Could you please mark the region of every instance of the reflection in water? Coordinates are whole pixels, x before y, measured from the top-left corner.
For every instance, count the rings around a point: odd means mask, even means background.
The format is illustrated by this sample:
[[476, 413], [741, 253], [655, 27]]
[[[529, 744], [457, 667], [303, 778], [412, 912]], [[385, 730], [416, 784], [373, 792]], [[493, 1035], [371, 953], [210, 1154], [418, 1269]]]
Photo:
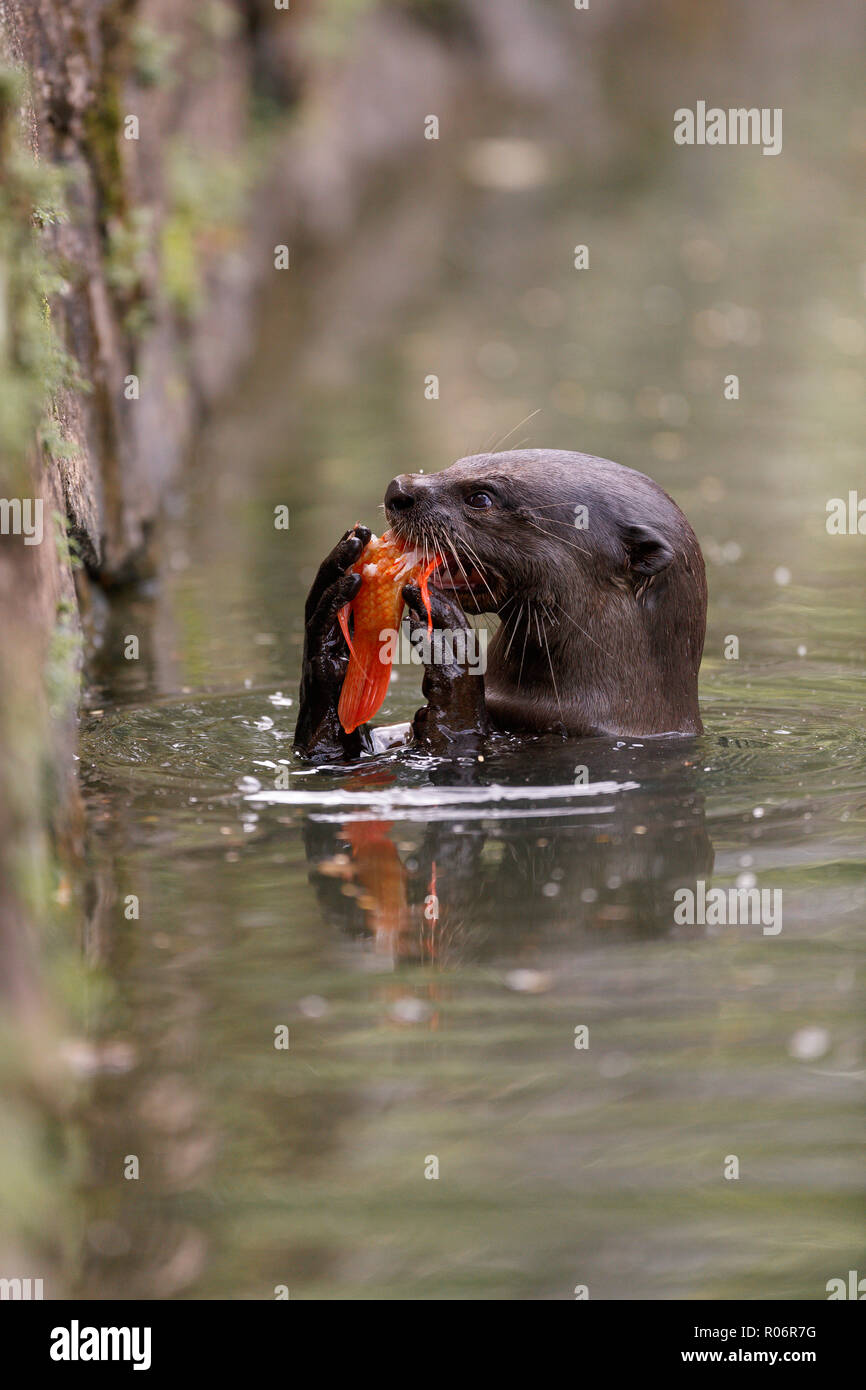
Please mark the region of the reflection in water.
[[[823, 754], [813, 725], [804, 738], [812, 760], [807, 787], [785, 799], [800, 761], [787, 745], [800, 717], [779, 707], [708, 721], [732, 732], [700, 739], [498, 745], [481, 764], [450, 766], [401, 752], [325, 772], [291, 763], [291, 791], [269, 791], [265, 778], [289, 745], [293, 710], [280, 695], [250, 694], [105, 712], [88, 734], [95, 895], [90, 950], [119, 988], [92, 1008], [93, 1094], [85, 1122], [91, 1161], [79, 1288], [96, 1296], [270, 1296], [278, 1283], [302, 1297], [565, 1297], [583, 1273], [597, 1295], [654, 1297], [732, 1295], [813, 1297], [815, 1274], [847, 1260], [859, 1202], [856, 1155], [862, 1066], [852, 936], [859, 903], [825, 861], [828, 852], [854, 869], [862, 840], [833, 791], [837, 761], [866, 802], [864, 743], [840, 721]], [[731, 886], [744, 871], [785, 892], [785, 931], [770, 941], [756, 928], [674, 927], [673, 891], [702, 879]], [[748, 1163], [749, 1181], [734, 1191], [720, 1175], [729, 1153]], [[121, 906], [132, 892], [142, 904], [139, 920], [125, 920]], [[440, 1157], [438, 1186], [422, 1177], [427, 1155]], [[834, 1131], [834, 1173], [826, 1177], [826, 1125]], [[121, 1179], [129, 1154], [140, 1159], [139, 1181]], [[274, 1028], [290, 1028], [290, 1050], [274, 1049]], [[576, 1029], [586, 1028], [589, 1048], [576, 1050]], [[595, 781], [572, 784], [582, 766]]]
[[[532, 769], [534, 785], [508, 786], [505, 810], [500, 803], [503, 787], [481, 788], [477, 763], [460, 769], [461, 793], [470, 779], [478, 784], [476, 797], [455, 796], [453, 767], [433, 768], [431, 794], [396, 796], [390, 806], [402, 807], [408, 827], [432, 814], [420, 841], [401, 856], [394, 839], [395, 827], [374, 804], [364, 820], [343, 818], [328, 812], [311, 813], [304, 822], [304, 843], [323, 917], [353, 937], [369, 936], [392, 960], [437, 961], [450, 969], [509, 953], [531, 956], [539, 938], [552, 934], [577, 946], [601, 932], [606, 940], [668, 934], [673, 926], [673, 893], [711, 875], [714, 853], [704, 823], [704, 798], [695, 785], [693, 759], [681, 752], [684, 740], [658, 740], [654, 746], [622, 744], [622, 758], [609, 751], [611, 781], [583, 786], [585, 806], [572, 787], [538, 779], [569, 771], [589, 743], [571, 745]], [[352, 778], [335, 799], [363, 798]], [[514, 773], [524, 760], [512, 755], [497, 770]], [[613, 780], [619, 762], [628, 763], [629, 782]], [[665, 774], [663, 793], [652, 771]]]
[[[786, 151], [757, 172], [752, 150], [661, 151], [642, 104], [611, 139], [633, 154], [588, 175], [585, 132], [565, 101], [514, 125], [536, 144], [538, 181], [510, 191], [476, 174], [491, 124], [483, 111], [440, 149], [434, 178], [423, 164], [367, 209], [342, 253], [280, 280], [263, 309], [259, 350], [247, 376], [200, 442], [203, 469], [167, 529], [165, 584], [91, 615], [100, 640], [82, 741], [82, 777], [89, 807], [88, 1005], [75, 1055], [92, 1088], [78, 1120], [88, 1166], [70, 1287], [92, 1297], [271, 1297], [278, 1283], [307, 1298], [568, 1298], [584, 1282], [594, 1298], [823, 1298], [826, 1280], [858, 1265], [861, 1222], [862, 1009], [856, 974], [866, 908], [863, 563], [856, 537], [827, 537], [825, 499], [848, 494], [862, 433], [862, 353], [851, 315], [859, 221], [848, 200], [855, 151], [840, 147], [847, 68], [799, 73], [785, 64]], [[482, 763], [452, 767], [402, 752], [330, 770], [300, 766], [291, 756], [303, 599], [319, 560], [353, 520], [369, 520], [394, 473], [440, 467], [513, 431], [508, 443], [585, 449], [651, 472], [684, 506], [709, 559], [710, 623], [701, 685], [706, 734], [698, 740], [499, 744]], [[703, 879], [728, 888], [743, 880], [784, 893], [784, 930], [674, 926], [673, 892]], [[672, 90], [659, 86], [660, 51], [638, 27], [628, 41], [666, 113], [680, 104], [683, 54], [671, 44]], [[418, 704], [418, 670], [398, 669], [380, 718], [409, 720]], [[768, 76], [736, 31], [727, 80]], [[572, 270], [575, 240], [592, 246], [591, 272]], [[140, 634], [141, 661], [122, 660], [125, 633]], [[723, 399], [726, 373], [741, 374], [741, 400]], [[274, 530], [274, 506], [290, 506], [291, 532]], [[424, 399], [428, 373], [441, 376], [441, 400]], [[740, 1157], [740, 1179], [722, 1176], [729, 1154]], [[429, 1154], [439, 1157], [439, 1180], [423, 1176]]]

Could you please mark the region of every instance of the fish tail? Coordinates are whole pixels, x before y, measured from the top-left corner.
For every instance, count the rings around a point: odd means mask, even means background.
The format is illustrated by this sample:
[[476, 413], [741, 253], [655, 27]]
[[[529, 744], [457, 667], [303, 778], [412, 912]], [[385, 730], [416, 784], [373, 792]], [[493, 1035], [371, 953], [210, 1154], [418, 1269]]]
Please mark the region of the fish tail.
[[369, 642], [359, 638], [356, 632], [356, 642], [342, 687], [338, 707], [338, 716], [345, 732], [350, 733], [373, 716], [384, 701], [387, 693], [391, 671], [391, 662], [383, 662], [379, 659], [380, 647], [378, 637]]

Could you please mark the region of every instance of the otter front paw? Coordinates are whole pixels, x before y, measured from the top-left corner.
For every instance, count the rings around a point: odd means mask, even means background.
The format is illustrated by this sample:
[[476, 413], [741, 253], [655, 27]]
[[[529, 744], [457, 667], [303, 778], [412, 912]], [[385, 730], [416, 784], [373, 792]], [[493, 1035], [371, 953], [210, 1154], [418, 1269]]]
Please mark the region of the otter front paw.
[[476, 751], [492, 729], [485, 700], [483, 671], [472, 671], [458, 655], [464, 657], [469, 637], [476, 635], [458, 603], [433, 586], [429, 591], [431, 627], [438, 640], [427, 641], [428, 616], [418, 587], [410, 583], [403, 588], [403, 596], [409, 610], [412, 639], [420, 648], [425, 665], [422, 692], [428, 703], [416, 713], [412, 726], [415, 743], [426, 750], [439, 753]]
[[345, 534], [321, 565], [307, 599], [305, 611], [305, 636], [298, 715], [294, 740], [295, 752], [312, 759], [357, 757], [365, 745], [361, 728], [347, 735], [339, 721], [337, 707], [349, 657], [348, 648], [337, 621], [338, 611], [354, 597], [361, 583], [361, 575], [345, 573], [357, 560], [369, 541], [371, 533], [367, 527], [357, 526]]

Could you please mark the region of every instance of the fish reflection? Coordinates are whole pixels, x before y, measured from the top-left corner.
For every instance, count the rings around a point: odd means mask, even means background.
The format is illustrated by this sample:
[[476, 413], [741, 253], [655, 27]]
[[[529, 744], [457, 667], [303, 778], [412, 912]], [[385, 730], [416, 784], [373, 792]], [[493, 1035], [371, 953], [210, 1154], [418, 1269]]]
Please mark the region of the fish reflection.
[[[492, 796], [490, 805], [447, 806], [447, 790], [458, 784], [481, 786], [482, 771], [472, 765], [437, 769], [434, 778], [443, 787], [443, 804], [423, 830], [415, 820], [380, 817], [374, 810], [340, 819], [310, 814], [304, 826], [305, 849], [320, 906], [327, 923], [394, 960], [455, 966], [511, 954], [525, 959], [563, 936], [582, 944], [664, 936], [673, 929], [674, 892], [711, 875], [715, 854], [705, 826], [704, 798], [693, 784], [693, 760], [681, 753], [668, 763], [656, 748], [632, 757], [628, 790], [576, 801], [551, 811], [545, 802], [502, 809]], [[621, 779], [624, 769], [618, 765], [605, 770]]]

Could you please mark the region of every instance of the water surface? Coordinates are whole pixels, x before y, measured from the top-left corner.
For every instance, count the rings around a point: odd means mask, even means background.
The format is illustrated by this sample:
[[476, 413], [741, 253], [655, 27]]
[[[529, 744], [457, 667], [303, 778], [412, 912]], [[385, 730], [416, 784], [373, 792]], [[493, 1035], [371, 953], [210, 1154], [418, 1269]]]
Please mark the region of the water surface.
[[[428, 205], [417, 186], [370, 212], [351, 252], [282, 280], [264, 308], [256, 358], [201, 440], [189, 487], [167, 524], [165, 580], [106, 615], [81, 746], [92, 866], [86, 955], [96, 981], [83, 1055], [94, 1082], [80, 1122], [88, 1159], [74, 1291], [91, 1296], [272, 1298], [281, 1284], [296, 1298], [570, 1298], [580, 1284], [595, 1298], [823, 1298], [826, 1280], [856, 1267], [862, 1251], [862, 998], [857, 979], [866, 895], [864, 538], [827, 536], [825, 503], [862, 481], [863, 310], [850, 253], [863, 220], [849, 204], [833, 132], [820, 126], [791, 158], [750, 162], [753, 151], [724, 151], [711, 179], [695, 150], [675, 161], [652, 152], [614, 188], [592, 188], [564, 169], [522, 193], [486, 188], [447, 170]], [[369, 520], [394, 472], [433, 468], [506, 440], [596, 452], [653, 474], [683, 505], [706, 551], [710, 591], [701, 739], [503, 743], [479, 766], [395, 753], [348, 768], [310, 769], [291, 757], [303, 598], [319, 559], [353, 520]], [[698, 882], [782, 891], [783, 927], [677, 925], [673, 892]], [[417, 670], [400, 669], [379, 720], [409, 719], [420, 701]], [[570, 269], [576, 240], [592, 246], [591, 272]], [[122, 659], [125, 634], [140, 634], [141, 659]], [[738, 372], [740, 400], [724, 400], [722, 379]], [[424, 376], [440, 375], [440, 400], [424, 400]], [[274, 507], [291, 507], [289, 532], [274, 529]], [[121, 1179], [129, 1154], [140, 1159], [139, 1181]], [[273, 792], [279, 767], [290, 769], [286, 794]], [[827, 201], [813, 198], [823, 168]]]

